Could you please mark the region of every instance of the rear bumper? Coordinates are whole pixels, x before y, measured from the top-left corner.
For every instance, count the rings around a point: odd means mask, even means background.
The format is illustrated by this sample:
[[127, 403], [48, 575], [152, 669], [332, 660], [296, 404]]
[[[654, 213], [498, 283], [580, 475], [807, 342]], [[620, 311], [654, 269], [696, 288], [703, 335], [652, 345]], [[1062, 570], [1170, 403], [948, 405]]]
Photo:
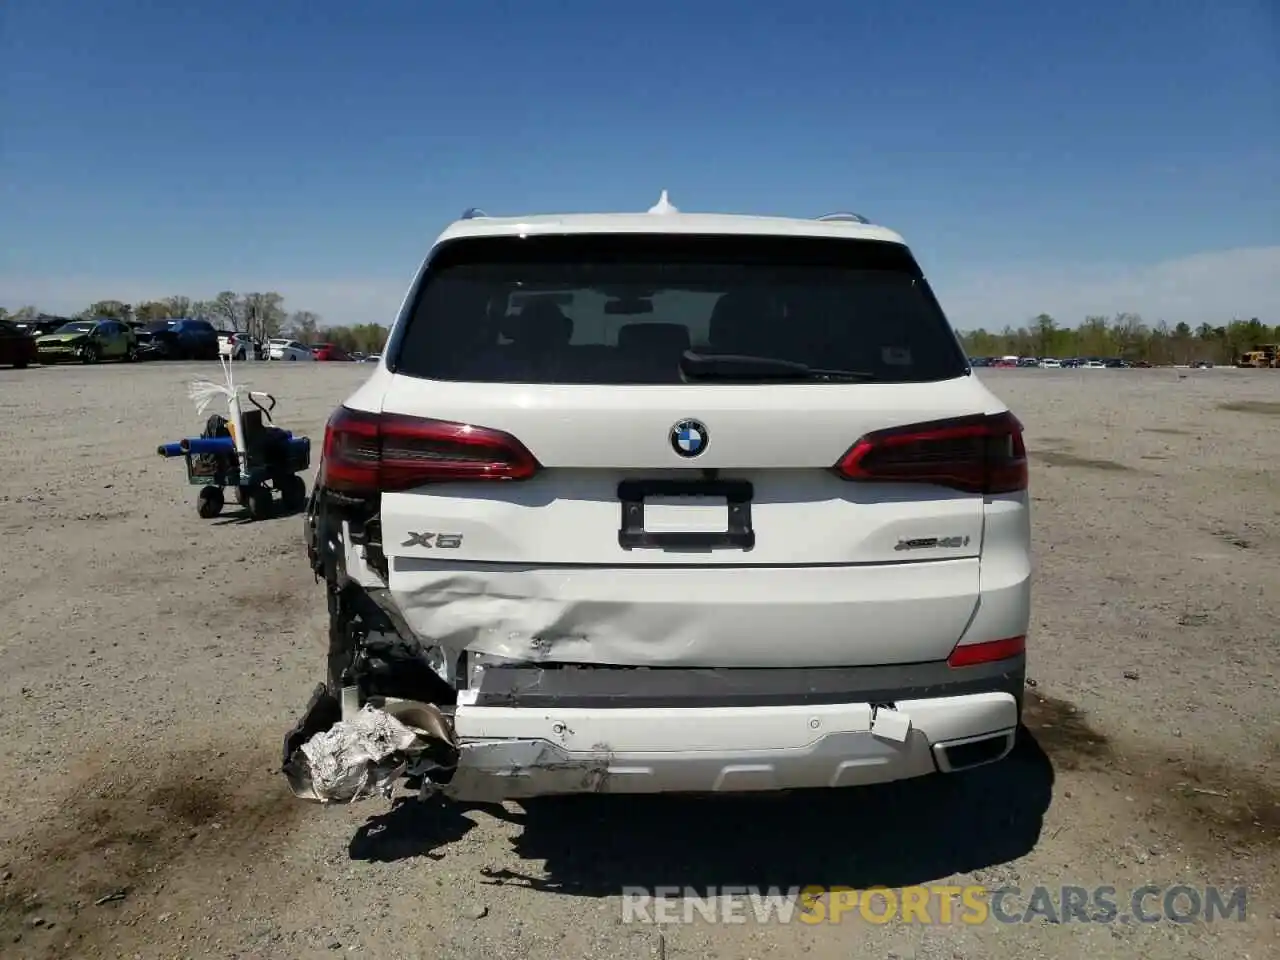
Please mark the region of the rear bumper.
[[454, 724], [461, 759], [447, 792], [461, 799], [500, 799], [567, 793], [743, 792], [863, 785], [962, 769], [1001, 759], [1012, 749], [1021, 711], [1026, 656], [954, 670], [944, 662], [847, 668], [718, 669], [503, 666], [487, 668], [474, 694], [461, 693]]
[[1005, 691], [897, 702], [894, 709], [858, 703], [763, 707], [647, 708], [530, 710], [517, 708], [460, 706], [454, 718], [460, 762], [444, 793], [459, 800], [478, 801], [579, 793], [730, 793], [865, 785], [969, 768], [1005, 758], [1015, 743], [1019, 709], [1015, 696]]
[[[1014, 748], [1020, 716], [1026, 662], [1019, 656], [1000, 663], [953, 669], [942, 663], [895, 667], [773, 670], [543, 669], [522, 667], [486, 670], [478, 689], [462, 690], [447, 722], [442, 715], [435, 742], [452, 758], [444, 777], [428, 774], [436, 790], [459, 801], [480, 802], [582, 793], [731, 793], [857, 786], [965, 770], [1003, 759]], [[316, 800], [295, 762], [303, 743], [341, 720], [352, 720], [363, 701], [397, 715], [404, 706], [440, 712], [413, 699], [413, 691], [375, 693], [348, 686], [341, 703], [320, 686], [303, 720], [286, 737], [284, 769], [297, 796]]]

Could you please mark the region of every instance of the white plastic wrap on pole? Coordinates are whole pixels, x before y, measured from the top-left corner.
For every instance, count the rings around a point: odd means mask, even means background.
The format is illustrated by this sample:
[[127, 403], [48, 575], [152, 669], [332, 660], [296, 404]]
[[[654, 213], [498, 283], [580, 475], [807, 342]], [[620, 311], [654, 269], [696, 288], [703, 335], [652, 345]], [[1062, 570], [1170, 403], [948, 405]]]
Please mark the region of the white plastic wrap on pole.
[[228, 409], [228, 420], [232, 427], [234, 444], [236, 448], [240, 479], [243, 483], [247, 467], [247, 449], [245, 445], [243, 423], [239, 399], [240, 388], [235, 384], [231, 364], [223, 357], [219, 357], [226, 378], [224, 385], [205, 380], [193, 382], [189, 388], [189, 395], [196, 404], [198, 414], [203, 414], [215, 396], [221, 395], [227, 397]]
[[230, 398], [235, 395], [238, 389], [234, 382], [232, 369], [226, 359], [220, 357], [220, 361], [225, 377], [224, 383], [220, 384], [205, 380], [199, 380], [190, 384], [188, 393], [191, 399], [195, 402], [198, 414], [203, 414], [214, 397], [220, 395]]
[[203, 414], [215, 396], [229, 396], [230, 392], [226, 386], [208, 381], [197, 381], [190, 384], [189, 395], [195, 403], [198, 414]]
[[229, 420], [232, 425], [233, 437], [239, 465], [239, 477], [243, 486], [248, 470], [248, 460], [240, 401], [238, 395], [233, 391], [228, 401]]

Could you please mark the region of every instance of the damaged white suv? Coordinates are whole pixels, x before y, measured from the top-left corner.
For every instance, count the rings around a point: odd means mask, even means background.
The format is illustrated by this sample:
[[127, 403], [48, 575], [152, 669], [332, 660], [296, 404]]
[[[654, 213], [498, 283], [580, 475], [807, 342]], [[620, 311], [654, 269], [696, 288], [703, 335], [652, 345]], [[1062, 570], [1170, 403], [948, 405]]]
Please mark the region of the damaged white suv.
[[904, 239], [851, 213], [812, 220], [678, 213], [665, 195], [649, 213], [492, 218], [473, 210], [439, 236], [408, 293], [379, 366], [330, 418], [306, 527], [311, 564], [327, 586], [331, 619], [328, 679], [285, 744], [285, 771], [299, 797], [345, 800], [405, 777], [460, 800], [581, 792], [752, 791], [855, 785], [965, 769], [1003, 758], [1013, 747], [1022, 703], [1031, 578], [1027, 459], [1019, 420], [980, 383]]

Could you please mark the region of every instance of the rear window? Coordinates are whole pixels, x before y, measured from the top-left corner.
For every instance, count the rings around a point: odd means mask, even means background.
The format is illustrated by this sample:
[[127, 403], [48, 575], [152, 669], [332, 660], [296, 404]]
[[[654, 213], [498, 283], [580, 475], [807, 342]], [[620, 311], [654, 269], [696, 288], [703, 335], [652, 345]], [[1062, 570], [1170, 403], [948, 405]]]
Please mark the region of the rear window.
[[702, 354], [760, 357], [819, 368], [861, 371], [874, 382], [926, 382], [964, 375], [968, 363], [943, 313], [911, 254], [902, 245], [873, 241], [737, 236], [595, 235], [463, 239], [444, 244], [432, 257], [418, 283], [409, 312], [388, 349], [393, 371], [420, 378], [479, 382], [614, 384], [666, 384], [683, 382], [679, 358], [687, 349]]

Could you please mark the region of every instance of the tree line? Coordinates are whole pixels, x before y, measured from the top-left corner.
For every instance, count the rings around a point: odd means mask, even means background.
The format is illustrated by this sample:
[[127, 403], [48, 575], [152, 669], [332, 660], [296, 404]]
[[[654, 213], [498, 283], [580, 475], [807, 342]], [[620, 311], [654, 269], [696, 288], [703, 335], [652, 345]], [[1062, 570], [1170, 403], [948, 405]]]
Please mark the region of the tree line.
[[[171, 318], [205, 319], [218, 329], [246, 333], [259, 340], [285, 336], [307, 343], [329, 342], [348, 352], [381, 353], [388, 335], [388, 328], [375, 323], [337, 326], [324, 324], [320, 314], [307, 310], [287, 311], [282, 294], [275, 292], [237, 293], [225, 290], [210, 300], [196, 300], [182, 295], [147, 301], [136, 305], [114, 300], [96, 301], [74, 315], [76, 319], [105, 318], [142, 323]], [[43, 315], [35, 306], [26, 306], [12, 313], [0, 308], [0, 317], [20, 322], [33, 320]]]
[[970, 357], [992, 357], [1003, 356], [1073, 358], [1117, 358], [1161, 364], [1184, 364], [1201, 359], [1221, 364], [1230, 364], [1242, 353], [1268, 343], [1280, 343], [1280, 325], [1270, 326], [1256, 318], [1246, 321], [1234, 320], [1222, 326], [1204, 322], [1194, 328], [1184, 322], [1171, 327], [1162, 321], [1149, 325], [1137, 313], [1119, 313], [1113, 317], [1089, 316], [1077, 327], [1062, 326], [1049, 314], [1040, 314], [1026, 325], [1015, 329], [1008, 325], [999, 334], [981, 329], [960, 332], [960, 337]]

